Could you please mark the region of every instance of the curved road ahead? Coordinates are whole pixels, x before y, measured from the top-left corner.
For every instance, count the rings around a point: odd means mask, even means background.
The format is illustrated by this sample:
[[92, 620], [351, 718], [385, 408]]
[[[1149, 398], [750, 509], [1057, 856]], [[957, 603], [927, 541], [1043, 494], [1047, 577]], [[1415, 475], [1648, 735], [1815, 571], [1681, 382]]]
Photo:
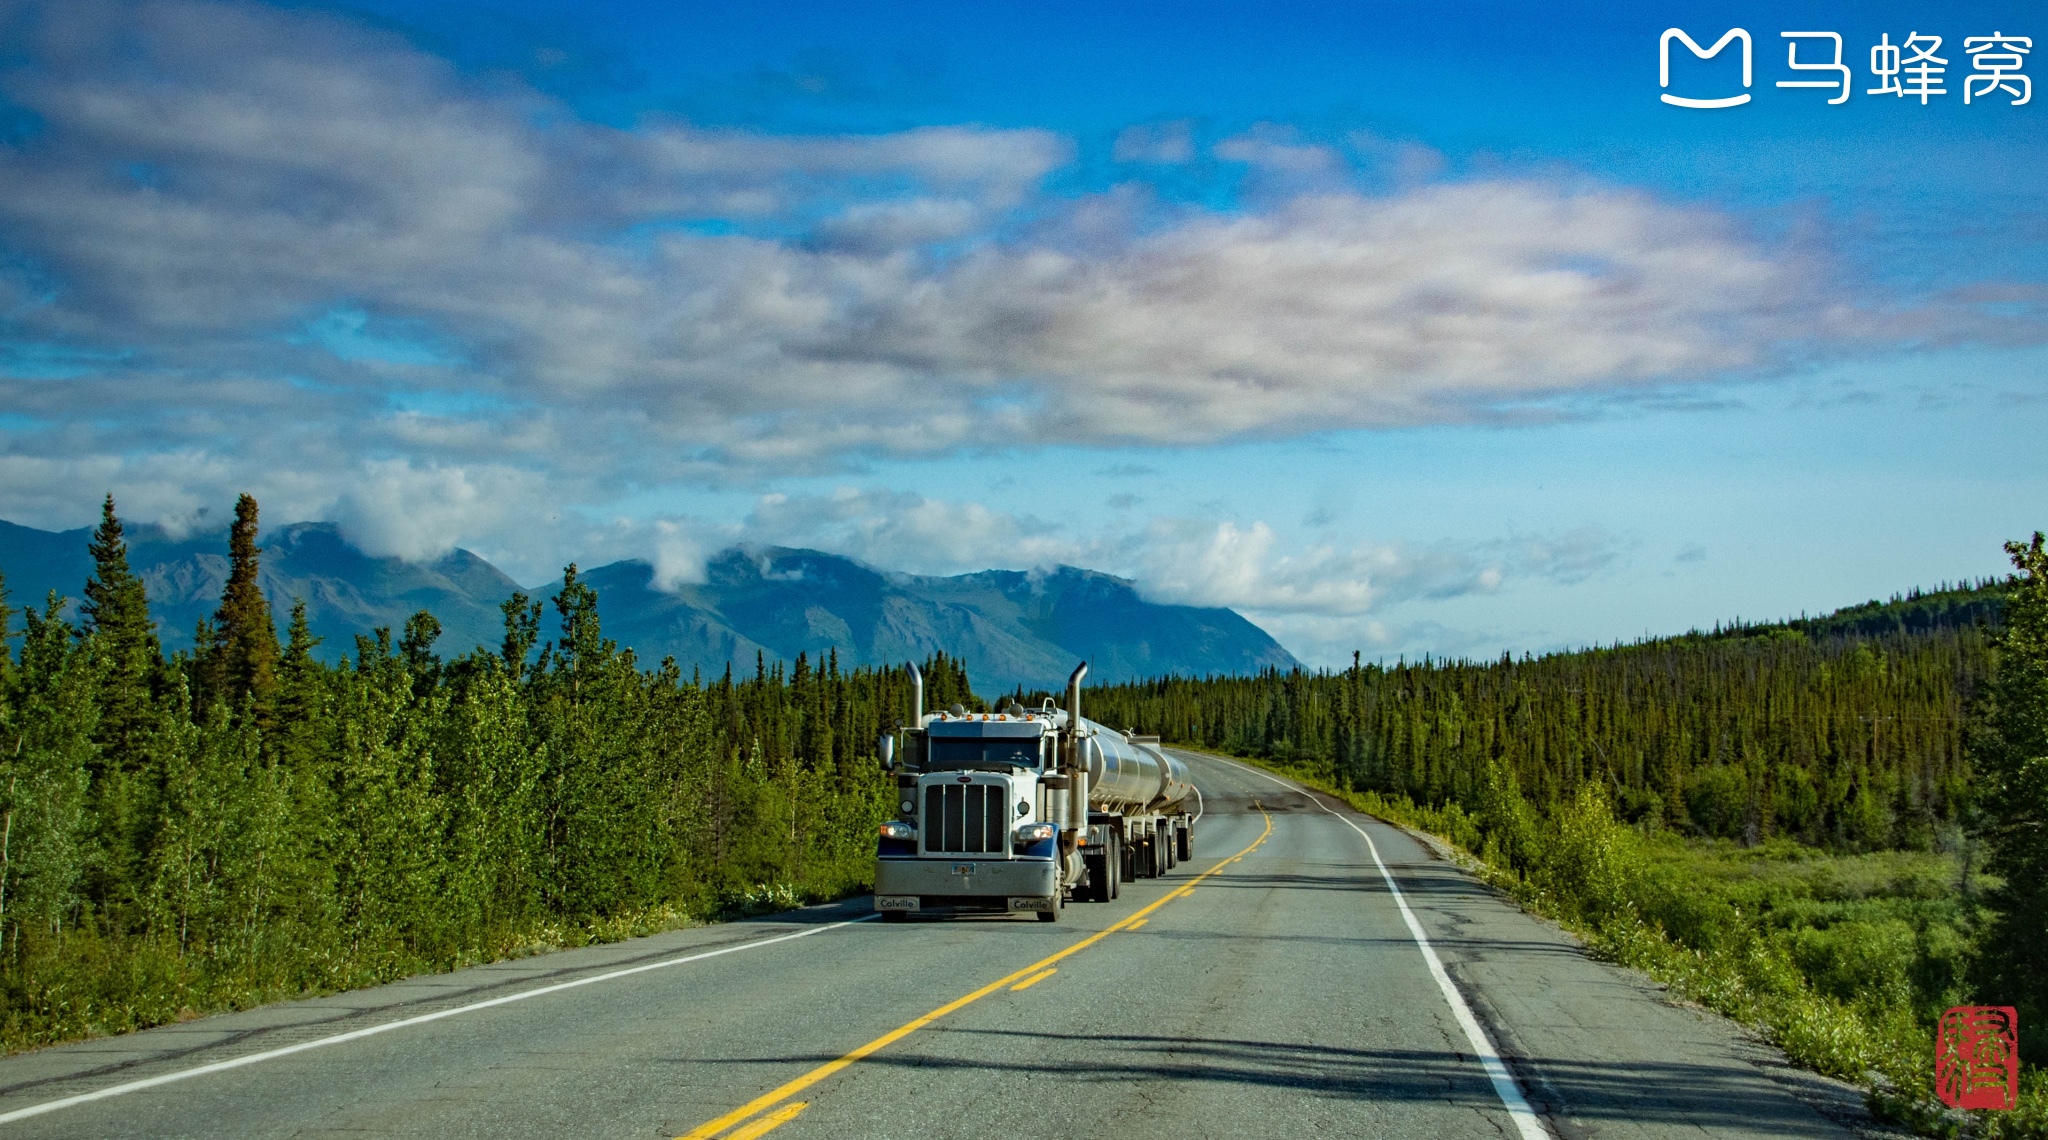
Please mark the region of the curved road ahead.
[[[1788, 1067], [1717, 1019], [1665, 1004], [1641, 978], [1588, 960], [1566, 936], [1504, 903], [1405, 833], [1229, 761], [1184, 753], [1206, 799], [1193, 859], [1166, 878], [1128, 884], [1117, 903], [1070, 906], [1058, 924], [1002, 919], [886, 925], [867, 920], [866, 900], [477, 968], [0, 1060], [0, 1136], [354, 1136], [823, 1137], [1156, 1137], [1280, 1135], [1461, 1137], [1608, 1136], [1848, 1137], [1869, 1126], [1853, 1093]], [[1374, 845], [1414, 918], [1410, 925], [1374, 858]], [[1504, 1059], [1491, 1074], [1479, 1054], [1490, 1043]]]

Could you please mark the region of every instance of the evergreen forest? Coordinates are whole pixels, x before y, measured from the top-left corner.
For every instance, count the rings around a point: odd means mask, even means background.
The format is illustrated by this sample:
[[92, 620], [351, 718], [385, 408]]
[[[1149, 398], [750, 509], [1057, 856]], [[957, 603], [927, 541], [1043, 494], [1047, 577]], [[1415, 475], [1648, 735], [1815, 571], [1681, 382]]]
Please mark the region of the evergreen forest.
[[[1158, 734], [1166, 740], [1300, 768], [1345, 789], [1368, 790], [1432, 805], [1476, 802], [1488, 765], [1503, 764], [1539, 808], [1567, 800], [1587, 781], [1603, 784], [1624, 820], [1684, 834], [1756, 841], [1778, 835], [1842, 851], [1955, 843], [1970, 788], [1965, 746], [1966, 712], [1989, 678], [1991, 631], [2005, 587], [1990, 585], [1900, 599], [1881, 617], [1857, 607], [1873, 632], [1839, 632], [1834, 621], [1748, 626], [1585, 651], [1484, 662], [1361, 663], [1340, 672], [1269, 671], [1254, 677], [1169, 678], [1093, 691], [1090, 708], [1105, 722]], [[1948, 617], [1912, 629], [1897, 613]]]
[[[498, 957], [656, 929], [690, 919], [785, 907], [860, 890], [872, 876], [873, 828], [891, 789], [874, 753], [881, 727], [909, 719], [911, 692], [905, 670], [840, 669], [836, 660], [761, 663], [750, 678], [683, 676], [672, 660], [649, 668], [601, 634], [594, 593], [571, 565], [552, 599], [509, 598], [502, 649], [445, 660], [433, 651], [439, 624], [423, 611], [398, 630], [367, 631], [336, 666], [317, 661], [301, 607], [260, 594], [257, 502], [242, 496], [231, 533], [230, 572], [218, 612], [198, 628], [195, 651], [164, 657], [110, 497], [91, 543], [95, 568], [73, 626], [55, 596], [15, 613], [0, 594], [0, 633], [20, 630], [20, 654], [0, 654], [0, 1039], [9, 1049], [126, 1030], [298, 994], [337, 990]], [[964, 672], [941, 655], [922, 666], [930, 701], [972, 701]], [[291, 615], [280, 639], [271, 606]]]

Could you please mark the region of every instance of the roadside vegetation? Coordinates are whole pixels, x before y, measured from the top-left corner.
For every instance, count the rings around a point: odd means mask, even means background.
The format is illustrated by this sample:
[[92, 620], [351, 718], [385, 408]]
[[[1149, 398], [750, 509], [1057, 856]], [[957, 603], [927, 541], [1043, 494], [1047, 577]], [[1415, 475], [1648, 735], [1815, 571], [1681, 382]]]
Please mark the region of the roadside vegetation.
[[[432, 614], [357, 637], [352, 655], [323, 665], [297, 605], [280, 640], [260, 580], [256, 502], [238, 503], [225, 593], [192, 652], [164, 657], [109, 498], [75, 619], [56, 596], [16, 614], [0, 586], [0, 1044], [12, 1050], [853, 893], [869, 884], [872, 829], [891, 792], [871, 742], [910, 711], [905, 673], [805, 660], [710, 679], [643, 664], [601, 634], [595, 594], [570, 566], [552, 599], [508, 599], [502, 647], [442, 659]], [[1091, 690], [1092, 714], [1182, 743], [1252, 759], [1448, 842], [1502, 891], [1581, 934], [1596, 952], [1659, 977], [1677, 994], [1753, 1026], [1803, 1065], [1866, 1085], [1879, 1112], [1935, 1135], [2048, 1136], [2048, 1082], [2030, 1065], [2017, 1112], [1957, 1114], [1932, 1099], [1932, 1027], [1942, 1008], [1967, 1002], [2020, 1006], [2023, 1059], [2048, 1048], [2048, 558], [2038, 537], [2011, 548], [2017, 575], [1809, 618], [1551, 656], [1149, 682]], [[928, 707], [978, 703], [959, 664], [939, 655], [924, 663]]]
[[[296, 606], [281, 644], [259, 585], [256, 502], [238, 503], [224, 599], [191, 654], [163, 657], [110, 498], [92, 546], [96, 567], [73, 625], [56, 597], [24, 613], [18, 658], [0, 641], [0, 1041], [9, 1051], [552, 948], [610, 940], [722, 915], [780, 909], [863, 890], [872, 877], [872, 830], [892, 791], [872, 754], [882, 724], [909, 716], [909, 682], [903, 670], [840, 669], [835, 660], [758, 667], [750, 678], [683, 676], [671, 661], [650, 670], [601, 634], [594, 593], [570, 566], [552, 600], [509, 599], [502, 648], [444, 660], [433, 651], [439, 625], [430, 614], [358, 637], [351, 656], [324, 666]], [[942, 656], [924, 666], [930, 700], [968, 700], [966, 675]], [[0, 634], [20, 629], [0, 592]]]
[[1170, 679], [1094, 692], [1095, 715], [1179, 742], [1250, 759], [1344, 798], [1360, 809], [1446, 839], [1476, 871], [1521, 903], [1581, 934], [1596, 953], [1651, 974], [1678, 995], [1752, 1026], [1803, 1066], [1864, 1085], [1878, 1114], [1933, 1135], [2048, 1136], [2048, 1083], [2037, 1063], [2023, 1068], [2021, 1107], [2011, 1112], [1948, 1111], [1933, 1096], [1933, 1038], [1941, 1010], [1965, 1002], [2019, 1006], [2023, 1061], [2048, 1050], [2048, 905], [2048, 560], [2039, 538], [2007, 547], [2019, 572], [2008, 581], [1908, 597], [1794, 623], [1755, 625], [1538, 659], [1361, 666], [1335, 674], [1271, 673], [1255, 678]]

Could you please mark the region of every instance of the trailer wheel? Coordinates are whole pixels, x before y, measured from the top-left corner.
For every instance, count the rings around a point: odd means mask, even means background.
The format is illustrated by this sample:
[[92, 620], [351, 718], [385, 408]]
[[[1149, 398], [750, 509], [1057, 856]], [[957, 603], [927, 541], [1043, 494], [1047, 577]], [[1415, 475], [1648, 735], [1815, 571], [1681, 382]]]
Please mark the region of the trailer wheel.
[[1185, 861], [1192, 858], [1192, 834], [1191, 827], [1181, 826], [1176, 829], [1178, 854], [1180, 860]]
[[1112, 901], [1119, 897], [1124, 865], [1121, 838], [1113, 835], [1111, 839], [1111, 851], [1105, 862], [1110, 872], [1108, 880], [1108, 898]]
[[1177, 866], [1179, 862], [1174, 830], [1170, 824], [1161, 824], [1159, 835], [1160, 842], [1164, 857], [1164, 861], [1167, 869], [1171, 870]]

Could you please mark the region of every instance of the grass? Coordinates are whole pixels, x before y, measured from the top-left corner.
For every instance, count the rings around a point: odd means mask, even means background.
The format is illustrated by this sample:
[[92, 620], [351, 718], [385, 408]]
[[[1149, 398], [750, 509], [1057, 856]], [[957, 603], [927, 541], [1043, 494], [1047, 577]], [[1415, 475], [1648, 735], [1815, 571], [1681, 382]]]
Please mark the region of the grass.
[[1898, 851], [1843, 855], [1776, 839], [1754, 847], [1644, 832], [1617, 821], [1598, 786], [1540, 819], [1516, 797], [1493, 821], [1454, 804], [1432, 808], [1398, 797], [1340, 789], [1314, 775], [1246, 758], [1346, 801], [1359, 810], [1435, 836], [1451, 845], [1469, 868], [1531, 911], [1553, 919], [1582, 938], [1594, 955], [1642, 971], [1666, 985], [1673, 994], [1734, 1019], [1780, 1048], [1795, 1064], [1863, 1086], [1873, 1114], [1935, 1137], [2048, 1138], [2048, 1077], [2038, 1065], [2022, 1067], [2020, 1106], [2007, 1112], [1950, 1110], [1933, 1097], [1933, 1048], [1940, 1011], [1972, 1000], [1966, 985], [1973, 933], [1985, 918], [1975, 899], [1991, 883], [1981, 875], [1967, 878], [1958, 854]]

